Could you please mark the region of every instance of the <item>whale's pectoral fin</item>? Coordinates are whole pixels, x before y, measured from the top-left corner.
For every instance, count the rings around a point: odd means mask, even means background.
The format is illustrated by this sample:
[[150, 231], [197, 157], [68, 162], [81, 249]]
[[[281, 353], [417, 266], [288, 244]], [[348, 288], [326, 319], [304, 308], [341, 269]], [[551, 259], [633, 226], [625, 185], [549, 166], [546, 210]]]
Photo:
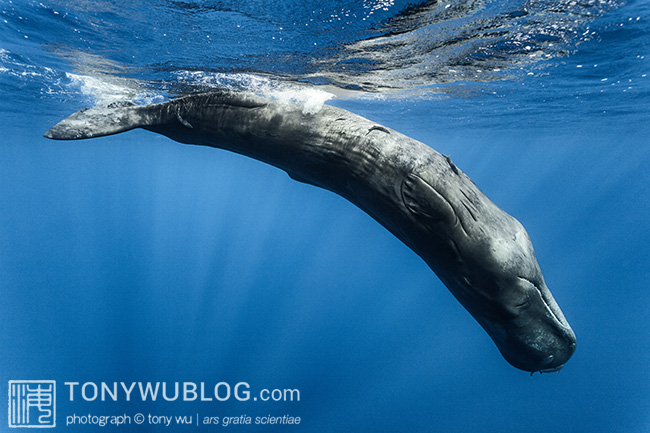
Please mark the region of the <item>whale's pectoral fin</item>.
[[122, 132], [148, 124], [147, 117], [143, 108], [130, 102], [122, 101], [103, 106], [98, 106], [81, 110], [75, 113], [58, 123], [45, 133], [44, 136], [51, 139], [64, 140], [69, 140], [90, 138], [104, 136]]
[[402, 195], [402, 199], [406, 207], [413, 213], [419, 216], [423, 216], [434, 221], [439, 221], [452, 223], [457, 219], [453, 208], [449, 202], [430, 184], [416, 174], [411, 173], [403, 180], [401, 189]]

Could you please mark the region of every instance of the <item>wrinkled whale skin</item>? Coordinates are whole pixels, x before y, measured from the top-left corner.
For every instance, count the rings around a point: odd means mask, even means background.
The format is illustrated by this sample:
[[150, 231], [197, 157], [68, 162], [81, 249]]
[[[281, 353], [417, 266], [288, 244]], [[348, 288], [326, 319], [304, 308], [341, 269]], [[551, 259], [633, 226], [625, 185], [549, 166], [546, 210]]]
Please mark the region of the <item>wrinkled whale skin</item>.
[[82, 139], [118, 133], [139, 127], [161, 134], [181, 143], [210, 146], [236, 152], [275, 166], [287, 172], [293, 179], [329, 190], [347, 199], [380, 223], [422, 258], [491, 337], [506, 360], [516, 367], [530, 372], [559, 370], [574, 352], [576, 345], [575, 335], [545, 283], [527, 232], [517, 220], [492, 203], [450, 159], [422, 143], [343, 109], [325, 105], [316, 112], [306, 112], [304, 105], [297, 103], [282, 103], [247, 93], [225, 91], [191, 95], [162, 103], [140, 106], [128, 103], [91, 108], [79, 111], [51, 128], [44, 136], [54, 139]]

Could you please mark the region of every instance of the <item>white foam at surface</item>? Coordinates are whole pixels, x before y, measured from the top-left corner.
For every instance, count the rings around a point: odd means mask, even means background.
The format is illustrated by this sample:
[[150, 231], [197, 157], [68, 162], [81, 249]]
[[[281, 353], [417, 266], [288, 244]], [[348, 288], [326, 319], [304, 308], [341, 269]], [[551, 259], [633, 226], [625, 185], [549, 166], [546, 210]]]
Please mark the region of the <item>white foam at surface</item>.
[[93, 103], [97, 105], [106, 105], [116, 101], [132, 100], [139, 103], [148, 104], [156, 102], [160, 102], [165, 99], [162, 95], [150, 95], [144, 92], [137, 82], [129, 79], [106, 76], [95, 76], [81, 75], [70, 73], [66, 73], [66, 77], [70, 80], [70, 86], [74, 87], [78, 87], [83, 94], [91, 98]]
[[265, 95], [281, 103], [298, 103], [303, 105], [303, 114], [310, 114], [312, 115], [318, 113], [326, 101], [335, 97], [334, 95], [323, 90], [306, 87], [296, 87], [294, 88], [289, 87], [282, 89], [275, 89], [271, 90]]
[[187, 82], [192, 85], [220, 89], [226, 89], [238, 91], [246, 91], [275, 100], [281, 103], [296, 103], [303, 104], [303, 114], [316, 114], [327, 100], [335, 98], [334, 94], [314, 87], [270, 79], [264, 76], [242, 73], [231, 74], [217, 73], [209, 73], [198, 71], [183, 71], [176, 74], [180, 82]]
[[[335, 95], [322, 89], [311, 86], [292, 83], [275, 80], [262, 76], [240, 73], [234, 74], [209, 73], [193, 71], [182, 71], [177, 74], [178, 80], [195, 86], [238, 91], [248, 91], [274, 100], [281, 104], [286, 103], [297, 103], [302, 105], [304, 114], [316, 114], [327, 100], [335, 98]], [[148, 104], [162, 102], [168, 99], [161, 94], [152, 94], [144, 91], [137, 81], [123, 78], [104, 75], [94, 76], [66, 73], [66, 77], [70, 80], [70, 87], [77, 88], [96, 105], [107, 105], [116, 101], [130, 100], [140, 104]]]

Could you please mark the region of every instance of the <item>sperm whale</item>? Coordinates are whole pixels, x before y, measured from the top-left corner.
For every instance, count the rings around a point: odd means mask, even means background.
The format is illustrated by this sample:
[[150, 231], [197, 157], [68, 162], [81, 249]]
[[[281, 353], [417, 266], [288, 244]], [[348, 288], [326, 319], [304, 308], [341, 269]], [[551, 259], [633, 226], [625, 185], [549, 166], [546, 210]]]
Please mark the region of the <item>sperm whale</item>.
[[574, 353], [576, 345], [575, 335], [546, 285], [527, 232], [519, 222], [488, 199], [468, 177], [449, 158], [422, 143], [346, 110], [326, 105], [316, 112], [305, 111], [302, 104], [281, 102], [244, 92], [220, 91], [190, 95], [161, 103], [146, 105], [123, 103], [84, 109], [61, 121], [45, 133], [45, 137], [61, 140], [86, 139], [141, 128], [166, 136], [180, 143], [209, 146], [239, 153], [275, 166], [287, 172], [293, 179], [323, 188], [342, 196], [374, 218], [422, 258], [458, 300], [490, 336], [505, 359], [516, 368], [531, 372], [558, 371]]

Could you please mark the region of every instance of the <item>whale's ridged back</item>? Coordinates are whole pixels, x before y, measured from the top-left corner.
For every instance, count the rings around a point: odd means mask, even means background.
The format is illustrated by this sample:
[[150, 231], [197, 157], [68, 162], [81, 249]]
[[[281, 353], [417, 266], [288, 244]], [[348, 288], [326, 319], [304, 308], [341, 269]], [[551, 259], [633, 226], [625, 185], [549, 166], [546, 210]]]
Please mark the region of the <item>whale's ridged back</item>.
[[45, 133], [44, 137], [60, 140], [67, 140], [91, 138], [115, 134], [151, 124], [151, 118], [145, 113], [150, 110], [129, 102], [122, 102], [103, 106], [98, 106], [81, 110], [58, 123]]

